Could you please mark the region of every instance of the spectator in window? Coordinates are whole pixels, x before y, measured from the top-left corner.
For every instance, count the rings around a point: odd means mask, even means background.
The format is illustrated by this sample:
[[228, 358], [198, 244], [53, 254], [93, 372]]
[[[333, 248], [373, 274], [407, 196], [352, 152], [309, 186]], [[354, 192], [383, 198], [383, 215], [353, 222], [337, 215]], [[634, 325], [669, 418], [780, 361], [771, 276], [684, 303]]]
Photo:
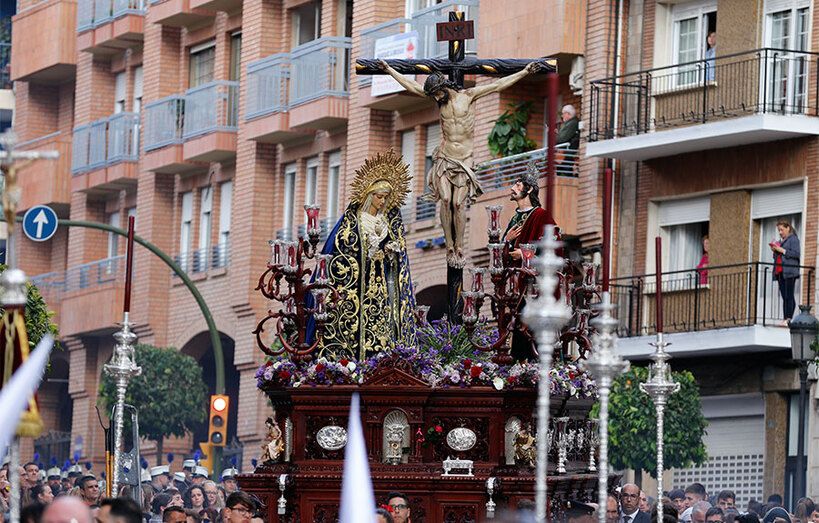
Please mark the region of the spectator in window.
[[799, 240], [791, 224], [783, 219], [776, 224], [780, 239], [769, 242], [774, 258], [774, 279], [779, 283], [779, 290], [783, 300], [784, 321], [782, 325], [786, 327], [793, 316], [795, 305], [794, 291], [796, 280], [799, 276], [800, 254], [801, 254]]
[[706, 40], [707, 46], [705, 53], [706, 81], [711, 82], [715, 80], [715, 57], [716, 35], [715, 30], [708, 33]]
[[709, 264], [709, 250], [710, 244], [709, 237], [707, 234], [702, 237], [703, 254], [696, 268], [699, 278], [699, 285], [708, 285], [708, 272], [707, 268]]
[[576, 150], [579, 146], [580, 135], [579, 126], [579, 122], [575, 107], [570, 104], [566, 104], [561, 111], [561, 116], [562, 122], [558, 130], [556, 140], [557, 146]]

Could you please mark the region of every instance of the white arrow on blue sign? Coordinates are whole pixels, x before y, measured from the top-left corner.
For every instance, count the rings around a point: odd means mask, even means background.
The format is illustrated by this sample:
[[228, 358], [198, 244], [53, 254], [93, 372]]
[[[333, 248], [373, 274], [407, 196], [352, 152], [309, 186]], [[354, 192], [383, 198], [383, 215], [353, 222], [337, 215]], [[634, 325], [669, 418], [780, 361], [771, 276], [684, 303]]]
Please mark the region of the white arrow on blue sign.
[[44, 205], [39, 205], [31, 208], [26, 212], [23, 218], [23, 231], [30, 240], [39, 242], [46, 241], [53, 237], [57, 230], [58, 222], [58, 217], [53, 209]]

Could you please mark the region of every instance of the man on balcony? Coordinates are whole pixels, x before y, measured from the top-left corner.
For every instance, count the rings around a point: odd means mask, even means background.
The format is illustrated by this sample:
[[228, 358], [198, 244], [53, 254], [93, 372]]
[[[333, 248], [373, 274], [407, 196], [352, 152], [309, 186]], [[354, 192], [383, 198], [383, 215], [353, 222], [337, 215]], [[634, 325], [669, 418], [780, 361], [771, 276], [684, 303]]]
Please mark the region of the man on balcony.
[[411, 94], [434, 99], [439, 106], [442, 137], [441, 145], [434, 151], [429, 183], [432, 197], [441, 201], [440, 216], [447, 248], [447, 262], [450, 267], [461, 268], [466, 264], [463, 249], [466, 220], [466, 207], [477, 199], [483, 192], [472, 168], [474, 147], [475, 101], [490, 94], [499, 92], [513, 85], [528, 75], [537, 72], [542, 65], [538, 62], [531, 62], [522, 70], [493, 82], [465, 89], [448, 80], [438, 71], [428, 76], [423, 86], [399, 73], [383, 60], [378, 63], [382, 70], [390, 75]]

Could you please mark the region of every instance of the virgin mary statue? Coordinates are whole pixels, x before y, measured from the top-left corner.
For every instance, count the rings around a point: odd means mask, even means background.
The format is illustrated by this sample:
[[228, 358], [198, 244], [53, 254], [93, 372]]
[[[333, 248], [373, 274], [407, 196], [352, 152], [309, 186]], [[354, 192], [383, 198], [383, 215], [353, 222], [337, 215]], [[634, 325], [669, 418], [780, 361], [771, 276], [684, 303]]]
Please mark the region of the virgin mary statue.
[[409, 191], [410, 176], [408, 167], [394, 151], [390, 150], [365, 161], [364, 165], [357, 171], [352, 187], [352, 197], [344, 213], [331, 232], [321, 253], [333, 255], [329, 266], [330, 284], [340, 295], [337, 307], [331, 313], [321, 340], [321, 355], [337, 358], [352, 357], [364, 359], [392, 349], [398, 344], [415, 344], [414, 295], [400, 210]]

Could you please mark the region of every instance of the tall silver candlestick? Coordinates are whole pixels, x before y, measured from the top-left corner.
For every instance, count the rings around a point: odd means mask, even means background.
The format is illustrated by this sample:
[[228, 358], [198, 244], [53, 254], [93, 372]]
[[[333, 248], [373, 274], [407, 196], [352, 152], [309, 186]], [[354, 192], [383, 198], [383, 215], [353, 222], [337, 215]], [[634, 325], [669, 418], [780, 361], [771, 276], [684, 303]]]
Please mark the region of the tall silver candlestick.
[[670, 356], [665, 350], [669, 343], [664, 341], [663, 332], [658, 332], [656, 342], [651, 344], [656, 349], [651, 358], [654, 362], [649, 367], [649, 377], [646, 383], [640, 383], [640, 390], [650, 396], [655, 405], [657, 421], [657, 490], [658, 494], [657, 513], [657, 522], [663, 522], [663, 472], [664, 468], [663, 459], [664, 435], [664, 413], [669, 395], [679, 392], [680, 384], [674, 381], [671, 375], [671, 369], [668, 363]]
[[591, 323], [597, 330], [594, 343], [595, 349], [590, 359], [586, 363], [586, 368], [596, 377], [599, 397], [599, 423], [600, 439], [598, 466], [598, 513], [599, 523], [606, 523], [606, 507], [608, 491], [608, 475], [609, 471], [608, 456], [608, 438], [609, 398], [613, 380], [629, 368], [629, 363], [621, 358], [615, 351], [617, 340], [616, 329], [618, 322], [611, 314], [614, 307], [611, 303], [611, 297], [609, 292], [602, 292], [602, 303], [597, 307], [601, 314]]
[[[129, 319], [129, 313], [125, 311], [121, 329], [115, 333], [114, 337], [117, 341], [111, 361], [104, 366], [104, 371], [115, 380], [117, 395], [114, 424], [114, 458], [111, 494], [114, 498], [118, 495], [122, 450], [122, 438], [124, 425], [123, 416], [126, 390], [129, 382], [132, 378], [141, 374], [141, 367], [137, 366], [134, 357], [134, 347], [137, 337], [131, 329], [132, 325]], [[138, 441], [133, 443], [138, 446]]]
[[529, 301], [523, 311], [523, 319], [536, 333], [538, 343], [539, 363], [538, 397], [537, 402], [537, 452], [536, 475], [536, 509], [537, 521], [546, 521], [547, 505], [548, 444], [547, 440], [550, 392], [550, 373], [552, 362], [552, 354], [557, 337], [557, 331], [568, 321], [571, 311], [564, 301], [555, 299], [555, 292], [558, 282], [556, 272], [564, 265], [564, 260], [556, 255], [556, 249], [561, 245], [554, 237], [554, 226], [546, 225], [542, 241], [539, 245], [541, 253], [536, 262], [538, 274], [538, 297]]

